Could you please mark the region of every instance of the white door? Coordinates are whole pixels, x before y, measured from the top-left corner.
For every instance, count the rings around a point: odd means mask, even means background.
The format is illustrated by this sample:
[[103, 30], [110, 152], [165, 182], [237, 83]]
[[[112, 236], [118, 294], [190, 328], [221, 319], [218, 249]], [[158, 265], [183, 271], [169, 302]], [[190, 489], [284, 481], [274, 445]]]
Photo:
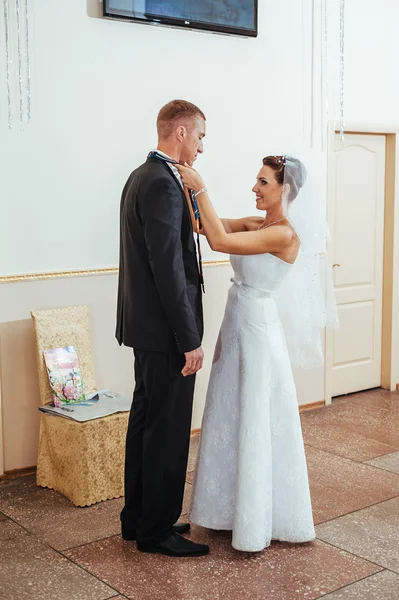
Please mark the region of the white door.
[[331, 371], [325, 374], [330, 383], [331, 395], [335, 396], [380, 386], [381, 381], [383, 259], [385, 168], [385, 137], [377, 135], [346, 134], [343, 148], [339, 135], [335, 135], [335, 144], [330, 183], [329, 221], [332, 237], [333, 274], [340, 324], [339, 330], [327, 331], [326, 346], [326, 369]]

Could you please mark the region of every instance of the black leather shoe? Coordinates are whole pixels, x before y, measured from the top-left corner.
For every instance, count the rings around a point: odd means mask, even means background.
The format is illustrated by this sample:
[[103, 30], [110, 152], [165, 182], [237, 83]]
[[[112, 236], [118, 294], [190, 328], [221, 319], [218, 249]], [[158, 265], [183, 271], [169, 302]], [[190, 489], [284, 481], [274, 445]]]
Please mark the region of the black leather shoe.
[[[128, 528], [122, 524], [121, 531], [122, 529], [122, 536], [123, 540], [128, 541], [136, 541], [136, 531]], [[174, 533], [183, 534], [189, 532], [191, 527], [189, 523], [178, 523], [173, 526]]]
[[156, 544], [149, 542], [138, 542], [137, 547], [139, 551], [149, 553], [159, 553], [173, 557], [187, 557], [202, 556], [209, 553], [209, 545], [194, 543], [194, 542], [183, 537], [177, 533], [174, 533], [164, 541]]

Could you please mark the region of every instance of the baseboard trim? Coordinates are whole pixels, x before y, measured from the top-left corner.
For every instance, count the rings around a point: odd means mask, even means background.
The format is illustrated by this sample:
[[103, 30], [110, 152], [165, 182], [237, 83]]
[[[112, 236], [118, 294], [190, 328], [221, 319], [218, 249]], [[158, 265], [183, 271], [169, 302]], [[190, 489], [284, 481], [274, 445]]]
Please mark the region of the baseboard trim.
[[325, 406], [326, 405], [324, 400], [323, 400], [315, 402], [306, 404], [304, 404], [299, 406], [299, 412], [305, 412], [311, 410], [317, 409]]
[[0, 476], [0, 485], [3, 484], [7, 483], [10, 481], [19, 477], [30, 475], [36, 473], [37, 466], [32, 466], [31, 467], [21, 468], [8, 471], [5, 472], [4, 475]]

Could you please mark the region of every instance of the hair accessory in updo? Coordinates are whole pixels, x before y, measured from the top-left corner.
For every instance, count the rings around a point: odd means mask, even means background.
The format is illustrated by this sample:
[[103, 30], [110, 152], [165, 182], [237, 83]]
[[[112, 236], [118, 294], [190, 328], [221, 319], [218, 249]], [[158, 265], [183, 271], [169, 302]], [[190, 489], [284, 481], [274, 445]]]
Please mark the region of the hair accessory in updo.
[[275, 155], [274, 157], [277, 165], [285, 167], [286, 163], [286, 157], [285, 155], [279, 156], [281, 155]]
[[307, 174], [306, 169], [302, 162], [297, 158], [286, 155], [272, 155], [264, 158], [263, 160], [263, 164], [272, 168], [275, 173], [275, 176], [278, 183], [282, 185], [289, 184], [289, 190], [287, 200], [289, 203], [294, 200], [305, 183]]

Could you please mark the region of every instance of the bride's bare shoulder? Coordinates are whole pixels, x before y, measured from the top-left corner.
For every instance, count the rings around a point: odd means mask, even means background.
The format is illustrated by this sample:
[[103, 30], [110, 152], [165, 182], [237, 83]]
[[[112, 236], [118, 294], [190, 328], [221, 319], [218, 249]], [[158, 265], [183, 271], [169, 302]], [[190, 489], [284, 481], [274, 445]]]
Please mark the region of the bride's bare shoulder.
[[263, 222], [264, 218], [253, 216], [251, 217], [245, 217], [237, 219], [230, 219], [222, 218], [221, 220], [227, 233], [237, 233], [247, 231], [256, 231]]
[[243, 230], [248, 231], [256, 231], [264, 222], [264, 217], [250, 216], [243, 218], [243, 220], [245, 229]]

